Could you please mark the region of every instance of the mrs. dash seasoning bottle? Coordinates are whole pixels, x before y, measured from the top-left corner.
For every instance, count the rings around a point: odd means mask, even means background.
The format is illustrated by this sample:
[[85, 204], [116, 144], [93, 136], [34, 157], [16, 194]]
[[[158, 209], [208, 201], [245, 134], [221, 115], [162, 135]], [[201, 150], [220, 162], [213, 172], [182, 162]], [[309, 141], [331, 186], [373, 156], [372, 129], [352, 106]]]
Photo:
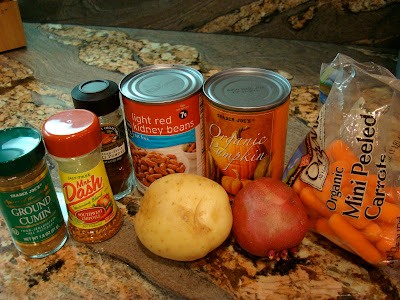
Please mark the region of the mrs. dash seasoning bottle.
[[48, 151], [57, 163], [62, 188], [68, 212], [68, 229], [70, 234], [75, 240], [85, 243], [94, 243], [103, 241], [110, 238], [118, 232], [122, 225], [123, 217], [114, 199], [101, 155], [101, 132], [98, 117], [90, 111], [81, 109], [73, 109], [58, 113], [49, 118], [43, 126], [42, 133]]
[[132, 157], [129, 154], [124, 115], [120, 102], [118, 85], [113, 81], [97, 79], [84, 82], [76, 86], [71, 93], [75, 108], [90, 110], [98, 116], [100, 123], [102, 134], [102, 156], [115, 199], [118, 200], [130, 193], [132, 189], [133, 177]]
[[15, 247], [22, 253], [29, 257], [38, 258], [44, 257], [55, 252], [62, 247], [67, 239], [68, 233], [54, 187], [48, 169], [45, 158], [45, 149], [40, 132], [35, 129], [26, 127], [16, 127], [0, 131], [0, 209], [12, 237]]

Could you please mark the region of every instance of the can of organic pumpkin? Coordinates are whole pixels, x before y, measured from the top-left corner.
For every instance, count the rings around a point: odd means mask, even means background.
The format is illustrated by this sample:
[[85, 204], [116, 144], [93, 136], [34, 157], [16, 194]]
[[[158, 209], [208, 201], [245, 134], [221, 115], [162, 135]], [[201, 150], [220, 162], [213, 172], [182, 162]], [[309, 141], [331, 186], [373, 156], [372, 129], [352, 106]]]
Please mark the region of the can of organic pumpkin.
[[262, 177], [271, 177], [281, 180], [283, 172], [287, 130], [289, 103], [291, 87], [287, 79], [275, 72], [256, 68], [234, 68], [217, 73], [207, 79], [203, 86], [203, 90], [206, 97], [204, 104], [205, 124], [206, 168], [206, 176], [222, 185], [229, 194], [233, 196], [245, 185], [252, 180]]
[[144, 193], [152, 182], [164, 176], [174, 173], [192, 173], [205, 176], [205, 162], [203, 108], [203, 95], [202, 91], [203, 77], [200, 72], [192, 68], [180, 65], [160, 64], [141, 68], [125, 76], [120, 83], [120, 93], [123, 102], [132, 158], [136, 180], [136, 186], [140, 192]]

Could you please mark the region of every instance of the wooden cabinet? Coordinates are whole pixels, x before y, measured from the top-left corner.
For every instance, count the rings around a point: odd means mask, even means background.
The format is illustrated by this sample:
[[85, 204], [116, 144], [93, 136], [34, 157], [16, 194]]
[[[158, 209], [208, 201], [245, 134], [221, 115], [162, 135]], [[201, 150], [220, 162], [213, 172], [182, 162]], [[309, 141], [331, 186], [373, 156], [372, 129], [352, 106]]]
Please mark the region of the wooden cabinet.
[[17, 1], [0, 1], [0, 52], [1, 52], [26, 46], [26, 41], [21, 18], [19, 9]]

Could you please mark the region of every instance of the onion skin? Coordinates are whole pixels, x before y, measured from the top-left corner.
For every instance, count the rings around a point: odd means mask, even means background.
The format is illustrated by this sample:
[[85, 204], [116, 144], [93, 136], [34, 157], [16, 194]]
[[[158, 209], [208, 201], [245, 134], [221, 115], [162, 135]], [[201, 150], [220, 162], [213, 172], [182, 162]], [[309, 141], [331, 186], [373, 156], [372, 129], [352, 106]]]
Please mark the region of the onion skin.
[[[304, 207], [301, 201], [293, 189], [281, 181], [266, 177], [262, 177], [247, 184], [235, 197], [232, 205], [233, 223], [232, 231], [236, 241], [245, 251], [256, 256], [274, 258], [280, 257], [280, 253], [287, 253], [300, 244], [307, 232], [308, 218]], [[276, 254], [271, 257], [271, 253]]]

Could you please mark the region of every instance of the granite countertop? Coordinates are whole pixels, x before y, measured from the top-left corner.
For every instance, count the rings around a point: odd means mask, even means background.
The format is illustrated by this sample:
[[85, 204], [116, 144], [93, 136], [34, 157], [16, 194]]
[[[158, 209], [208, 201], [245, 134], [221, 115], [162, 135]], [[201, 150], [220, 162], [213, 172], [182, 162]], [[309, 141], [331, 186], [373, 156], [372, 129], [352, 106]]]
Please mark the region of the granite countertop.
[[[0, 298], [9, 299], [186, 299], [228, 299], [232, 298], [253, 299], [308, 299], [312, 298], [325, 299], [349, 298], [362, 299], [400, 299], [400, 280], [388, 270], [371, 266], [313, 233], [308, 233], [300, 246], [298, 256], [288, 261], [273, 262], [254, 259], [248, 256], [229, 240], [203, 259], [189, 263], [174, 262], [157, 257], [143, 248], [137, 240], [134, 230], [134, 218], [140, 203], [141, 194], [134, 191], [117, 203], [124, 215], [124, 225], [118, 234], [109, 240], [95, 245], [81, 244], [70, 238], [58, 252], [42, 259], [27, 258], [16, 251], [4, 221], [0, 215]], [[398, 52], [394, 50], [330, 44], [195, 33], [108, 28], [26, 23], [24, 27], [28, 47], [0, 54], [0, 129], [17, 126], [28, 126], [40, 129], [46, 119], [57, 112], [74, 107], [69, 93], [75, 85], [90, 79], [101, 78], [119, 82], [123, 76], [142, 66], [158, 63], [182, 64], [198, 69], [206, 78], [220, 70], [242, 66], [266, 68], [280, 73], [292, 83], [292, 89], [286, 160], [310, 129], [318, 114], [318, 81], [321, 64], [331, 62], [338, 53], [343, 53], [359, 61], [373, 61], [394, 72]], [[54, 183], [59, 191], [56, 167], [49, 161]]]

